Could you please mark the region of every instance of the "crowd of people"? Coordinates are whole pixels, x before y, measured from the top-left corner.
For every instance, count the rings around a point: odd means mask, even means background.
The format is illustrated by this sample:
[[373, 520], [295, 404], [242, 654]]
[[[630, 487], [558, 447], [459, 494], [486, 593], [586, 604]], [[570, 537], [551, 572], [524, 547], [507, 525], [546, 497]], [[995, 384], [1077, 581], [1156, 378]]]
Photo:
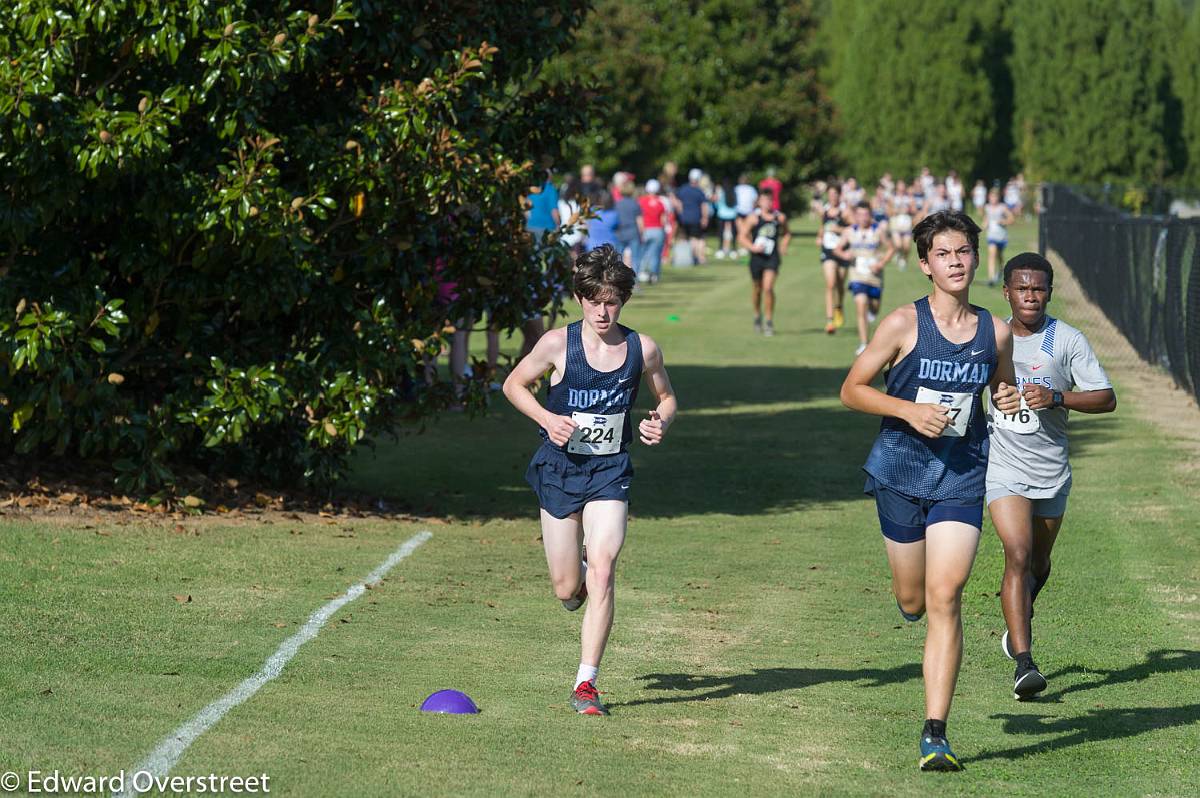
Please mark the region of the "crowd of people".
[[[913, 245], [912, 228], [923, 219], [938, 211], [964, 211], [968, 197], [964, 183], [953, 169], [940, 181], [926, 166], [914, 180], [894, 179], [890, 172], [883, 175], [869, 196], [854, 177], [815, 183], [810, 211], [819, 219], [817, 242], [825, 283], [826, 333], [833, 334], [844, 324], [843, 299], [848, 289], [854, 298], [859, 345], [855, 355], [865, 350], [883, 292], [884, 268], [894, 259], [898, 270], [907, 268]], [[1008, 239], [1008, 228], [1023, 211], [1024, 179], [1020, 173], [1002, 186], [997, 182], [989, 188], [982, 179], [976, 181], [969, 194], [974, 218], [984, 222], [987, 246], [987, 285], [996, 286], [999, 268]]]
[[779, 212], [783, 186], [772, 168], [755, 184], [747, 174], [718, 182], [700, 168], [691, 168], [683, 179], [675, 163], [667, 162], [659, 174], [639, 184], [632, 173], [618, 170], [607, 182], [597, 177], [593, 165], [581, 165], [578, 175], [567, 173], [556, 181], [554, 173], [547, 171], [541, 186], [529, 194], [529, 231], [539, 239], [552, 229], [560, 229], [562, 241], [578, 255], [608, 244], [619, 250], [625, 263], [635, 270], [640, 284], [655, 283], [661, 279], [664, 260], [681, 267], [708, 263], [707, 236], [715, 235], [718, 239], [717, 260], [748, 256], [749, 250], [737, 244], [739, 223], [756, 213], [759, 193], [770, 194], [772, 210]]
[[[526, 199], [527, 230], [539, 242], [552, 233], [575, 257], [611, 245], [636, 275], [639, 290], [662, 280], [664, 262], [683, 269], [717, 260], [746, 259], [750, 273], [754, 332], [770, 338], [775, 332], [775, 283], [791, 242], [783, 182], [770, 167], [755, 181], [748, 173], [717, 179], [698, 167], [681, 174], [676, 164], [667, 162], [657, 176], [639, 182], [634, 174], [620, 170], [604, 181], [590, 164], [581, 165], [577, 174], [545, 171]], [[897, 269], [906, 270], [912, 258], [914, 225], [939, 210], [970, 211], [986, 230], [988, 286], [996, 285], [1010, 226], [1023, 212], [1026, 187], [1022, 174], [990, 186], [977, 179], [969, 190], [954, 169], [940, 179], [927, 167], [909, 181], [886, 172], [869, 192], [854, 176], [818, 181], [809, 186], [809, 212], [817, 221], [816, 247], [824, 281], [825, 332], [832, 335], [845, 325], [844, 298], [850, 292], [859, 344], [855, 356], [864, 351], [881, 305], [885, 268], [894, 261]], [[456, 378], [471, 371], [466, 361], [470, 330], [476, 320], [462, 320], [451, 346], [451, 369]], [[520, 358], [529, 352], [547, 328], [540, 318], [523, 324]], [[487, 368], [495, 374], [501, 331], [487, 327]], [[716, 238], [716, 250], [710, 254], [709, 240]]]

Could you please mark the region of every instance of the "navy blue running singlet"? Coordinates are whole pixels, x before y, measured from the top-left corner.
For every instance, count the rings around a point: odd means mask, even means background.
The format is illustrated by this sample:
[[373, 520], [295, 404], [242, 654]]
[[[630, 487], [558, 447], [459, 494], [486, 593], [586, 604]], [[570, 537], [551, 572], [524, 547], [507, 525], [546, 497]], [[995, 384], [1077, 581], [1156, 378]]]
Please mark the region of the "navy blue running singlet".
[[886, 374], [887, 394], [909, 401], [943, 404], [949, 408], [951, 423], [940, 438], [929, 439], [898, 418], [884, 416], [878, 436], [863, 469], [878, 482], [909, 497], [936, 500], [984, 496], [989, 439], [980, 396], [996, 370], [998, 361], [992, 317], [986, 309], [971, 305], [978, 317], [977, 333], [971, 341], [954, 345], [941, 334], [930, 311], [928, 296], [916, 301], [917, 339], [915, 347]]
[[[633, 330], [618, 324], [624, 335], [627, 348], [626, 359], [621, 367], [611, 372], [597, 371], [588, 364], [582, 344], [582, 320], [568, 324], [565, 369], [562, 381], [549, 387], [545, 406], [551, 413], [574, 418], [581, 427], [565, 447], [557, 447], [551, 443], [544, 429], [538, 428], [545, 445], [574, 454], [590, 455], [625, 452], [631, 439], [631, 413], [636, 400], [643, 367], [643, 356], [639, 335]], [[624, 420], [620, 430], [611, 428], [610, 418], [624, 413]]]

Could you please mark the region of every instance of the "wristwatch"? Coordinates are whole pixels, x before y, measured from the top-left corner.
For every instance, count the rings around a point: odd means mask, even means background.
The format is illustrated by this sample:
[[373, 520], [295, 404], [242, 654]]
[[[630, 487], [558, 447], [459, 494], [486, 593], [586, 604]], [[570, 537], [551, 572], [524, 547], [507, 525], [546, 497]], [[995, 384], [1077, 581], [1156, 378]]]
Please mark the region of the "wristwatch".
[[1063, 406], [1064, 402], [1064, 397], [1062, 391], [1052, 391], [1052, 406], [1057, 408]]

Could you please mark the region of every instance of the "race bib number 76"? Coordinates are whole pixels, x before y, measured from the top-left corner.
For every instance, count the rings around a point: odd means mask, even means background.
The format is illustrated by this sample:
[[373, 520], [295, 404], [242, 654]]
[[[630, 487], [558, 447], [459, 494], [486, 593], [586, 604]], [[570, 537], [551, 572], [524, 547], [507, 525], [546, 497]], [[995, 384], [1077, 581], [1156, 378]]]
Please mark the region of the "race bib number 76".
[[618, 453], [622, 442], [625, 414], [621, 413], [609, 415], [573, 412], [572, 418], [578, 426], [566, 445], [569, 453], [592, 455], [604, 455]]
[[948, 412], [949, 424], [941, 433], [941, 437], [962, 437], [966, 435], [973, 411], [975, 394], [944, 391], [936, 391], [922, 386], [918, 388], [915, 402], [919, 404], [936, 404], [945, 406]]

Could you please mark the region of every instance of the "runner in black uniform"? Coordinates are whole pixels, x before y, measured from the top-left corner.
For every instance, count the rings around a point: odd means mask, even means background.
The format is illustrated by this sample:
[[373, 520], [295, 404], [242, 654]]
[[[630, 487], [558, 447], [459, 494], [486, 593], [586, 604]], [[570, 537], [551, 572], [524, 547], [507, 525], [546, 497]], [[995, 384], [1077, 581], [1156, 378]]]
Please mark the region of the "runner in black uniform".
[[782, 255], [786, 254], [791, 235], [788, 229], [786, 216], [781, 212], [772, 210], [774, 197], [769, 189], [762, 189], [757, 198], [757, 207], [755, 213], [739, 221], [739, 246], [750, 251], [749, 264], [752, 282], [752, 303], [754, 311], [754, 330], [768, 337], [774, 335], [773, 316], [775, 304], [774, 284], [777, 277]]

